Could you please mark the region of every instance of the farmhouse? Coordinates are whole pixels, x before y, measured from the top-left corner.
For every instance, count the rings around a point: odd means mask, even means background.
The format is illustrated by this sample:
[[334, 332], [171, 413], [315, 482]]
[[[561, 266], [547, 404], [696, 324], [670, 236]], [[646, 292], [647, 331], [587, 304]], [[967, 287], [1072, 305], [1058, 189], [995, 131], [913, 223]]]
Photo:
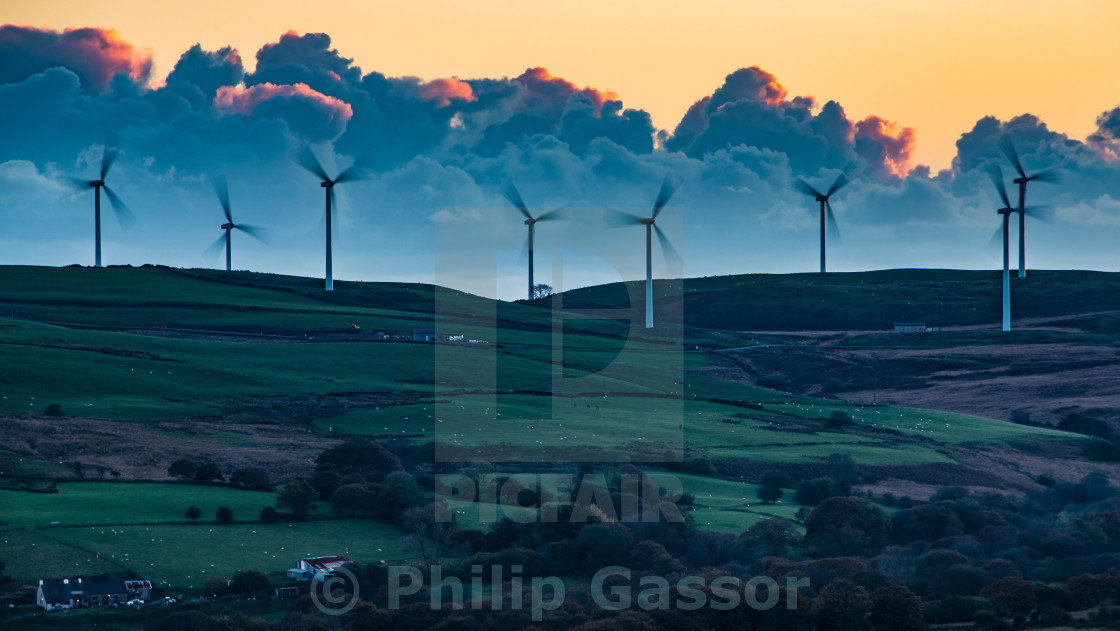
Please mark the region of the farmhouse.
[[335, 569], [353, 561], [344, 556], [325, 556], [323, 557], [306, 558], [298, 561], [296, 567], [288, 570], [287, 575], [298, 580], [321, 579], [326, 577]]
[[153, 585], [147, 580], [114, 581], [106, 582], [88, 582], [79, 577], [73, 580], [51, 581], [40, 580], [36, 603], [47, 610], [57, 607], [72, 608], [104, 605], [125, 602], [134, 598], [146, 599], [150, 597]]

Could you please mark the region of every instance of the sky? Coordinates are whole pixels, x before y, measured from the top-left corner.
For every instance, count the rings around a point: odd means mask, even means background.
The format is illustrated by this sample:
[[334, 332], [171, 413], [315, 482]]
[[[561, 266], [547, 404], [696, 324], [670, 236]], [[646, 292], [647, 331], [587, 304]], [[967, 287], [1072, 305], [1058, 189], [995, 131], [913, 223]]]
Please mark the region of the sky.
[[798, 175], [823, 189], [847, 166], [853, 181], [832, 199], [843, 240], [830, 239], [829, 270], [929, 267], [995, 268], [1001, 254], [988, 245], [1000, 204], [986, 172], [1000, 164], [1010, 185], [1011, 164], [996, 147], [1001, 135], [1013, 140], [1029, 172], [1060, 166], [1062, 184], [1031, 183], [1028, 201], [1052, 205], [1053, 223], [1027, 222], [1030, 267], [1117, 269], [1114, 244], [1120, 235], [1120, 81], [1120, 44], [1112, 31], [1120, 18], [1116, 2], [1065, 2], [1060, 13], [1044, 2], [805, 2], [789, 7], [767, 2], [335, 2], [329, 6], [284, 1], [163, 3], [5, 2], [0, 45], [0, 263], [58, 264], [92, 263], [92, 192], [71, 195], [65, 180], [96, 174], [107, 132], [121, 148], [108, 181], [138, 217], [134, 227], [123, 231], [108, 210], [103, 244], [107, 263], [218, 266], [218, 257], [203, 255], [223, 219], [208, 181], [221, 172], [228, 180], [236, 220], [271, 228], [271, 247], [235, 234], [234, 267], [314, 276], [322, 274], [322, 188], [290, 158], [308, 144], [332, 172], [368, 153], [369, 179], [340, 185], [335, 260], [336, 278], [435, 282], [501, 298], [519, 297], [526, 272], [518, 254], [526, 229], [500, 192], [512, 180], [535, 212], [566, 205], [572, 220], [538, 225], [537, 278], [575, 285], [642, 276], [644, 240], [640, 228], [609, 228], [606, 207], [646, 213], [666, 176], [681, 187], [658, 222], [681, 255], [679, 262], [654, 255], [657, 275], [814, 271], [819, 260], [816, 204], [791, 186]]

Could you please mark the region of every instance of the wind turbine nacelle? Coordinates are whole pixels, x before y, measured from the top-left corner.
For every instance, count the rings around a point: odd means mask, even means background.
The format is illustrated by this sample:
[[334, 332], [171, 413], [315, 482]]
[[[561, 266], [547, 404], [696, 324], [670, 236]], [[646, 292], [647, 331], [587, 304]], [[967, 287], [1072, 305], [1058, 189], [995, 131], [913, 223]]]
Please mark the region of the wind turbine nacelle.
[[327, 181], [322, 181], [320, 184], [321, 187], [328, 188], [333, 187], [334, 183], [335, 182]]
[[997, 210], [997, 214], [1002, 215], [1008, 215], [1017, 212], [1017, 209], [1007, 208], [1004, 208]]
[[235, 226], [235, 225], [231, 223], [226, 223], [221, 226], [221, 229], [226, 230], [230, 230], [236, 227]]
[[819, 195], [817, 196], [816, 197], [816, 201], [819, 202], [826, 202], [830, 199], [828, 196]]
[[524, 219], [524, 224], [530, 226], [534, 225], [536, 223], [536, 219], [526, 219], [525, 221]]
[[650, 218], [646, 219], [641, 219], [640, 222], [641, 225], [649, 226], [655, 224], [655, 220], [653, 218]]
[[1032, 179], [1028, 177], [1018, 177], [1013, 180], [1014, 185], [1015, 184], [1024, 184], [1030, 181]]
[[92, 187], [97, 187], [104, 186], [104, 181], [102, 180], [95, 180], [89, 182], [89, 186]]

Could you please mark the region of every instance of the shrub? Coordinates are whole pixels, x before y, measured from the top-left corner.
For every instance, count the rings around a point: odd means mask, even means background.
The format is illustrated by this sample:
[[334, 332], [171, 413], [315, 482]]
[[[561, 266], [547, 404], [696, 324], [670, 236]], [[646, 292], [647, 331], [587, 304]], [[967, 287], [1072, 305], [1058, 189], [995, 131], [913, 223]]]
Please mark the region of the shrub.
[[1057, 428], [1061, 430], [1088, 435], [1103, 437], [1110, 435], [1113, 431], [1104, 421], [1082, 413], [1076, 412], [1066, 416], [1058, 423]]
[[220, 467], [215, 464], [212, 463], [206, 464], [198, 468], [194, 475], [194, 480], [201, 482], [205, 482], [213, 480], [221, 481], [224, 480]]
[[787, 379], [779, 375], [768, 375], [759, 378], [757, 383], [760, 387], [778, 390], [785, 390], [790, 385]]
[[267, 470], [257, 467], [239, 468], [231, 474], [230, 483], [236, 487], [254, 490], [267, 491], [273, 491], [273, 485], [270, 474]]
[[852, 419], [849, 414], [841, 410], [834, 410], [827, 419], [827, 423], [829, 427], [837, 428], [846, 426], [852, 424]]
[[61, 405], [57, 403], [50, 403], [44, 410], [45, 416], [60, 417], [65, 415], [63, 409]]

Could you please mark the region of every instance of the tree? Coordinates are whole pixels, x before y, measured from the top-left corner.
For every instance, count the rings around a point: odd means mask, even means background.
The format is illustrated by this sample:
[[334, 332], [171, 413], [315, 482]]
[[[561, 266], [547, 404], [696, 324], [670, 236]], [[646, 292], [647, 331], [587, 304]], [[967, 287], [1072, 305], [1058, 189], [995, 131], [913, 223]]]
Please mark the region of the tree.
[[801, 538], [800, 534], [790, 521], [778, 517], [759, 520], [740, 535], [740, 541], [752, 558], [772, 556], [788, 557]]
[[980, 591], [980, 596], [1001, 604], [1013, 614], [1027, 615], [1038, 607], [1039, 601], [1039, 586], [1033, 582], [1012, 576], [1007, 576], [994, 581]]
[[193, 506], [191, 506], [186, 509], [185, 518], [190, 520], [194, 523], [196, 523], [198, 518], [202, 516], [202, 512], [200, 508]]
[[203, 482], [214, 480], [220, 481], [224, 480], [224, 477], [219, 466], [213, 463], [209, 463], [199, 467], [195, 473], [194, 477], [196, 481]]
[[829, 475], [840, 487], [843, 492], [847, 493], [853, 484], [859, 482], [860, 476], [857, 470], [854, 462], [848, 454], [840, 453], [829, 454], [827, 459]]
[[268, 524], [274, 523], [278, 518], [278, 514], [275, 508], [269, 506], [270, 507], [263, 507], [259, 514], [259, 518], [261, 522]]
[[52, 403], [47, 405], [43, 413], [47, 416], [60, 417], [65, 415], [63, 409], [61, 405], [57, 403]]
[[269, 588], [270, 582], [266, 573], [257, 569], [245, 569], [236, 571], [230, 581], [229, 586], [229, 591], [238, 594], [251, 592], [255, 595], [258, 590], [263, 590]]
[[551, 296], [553, 292], [553, 288], [549, 285], [541, 283], [533, 285], [531, 292], [531, 299], [539, 299]]
[[757, 495], [764, 504], [771, 504], [777, 502], [783, 496], [784, 492], [777, 484], [769, 483], [758, 488]]
[[215, 519], [218, 524], [228, 525], [234, 522], [234, 516], [232, 508], [224, 506], [221, 506], [216, 510]]
[[[439, 547], [447, 543], [450, 533], [456, 528], [450, 511], [440, 503], [433, 502], [424, 506], [416, 507], [406, 510], [402, 515], [402, 523], [406, 529], [410, 531], [418, 546], [422, 559], [427, 562], [430, 554], [437, 563], [439, 559]], [[429, 541], [434, 545], [426, 545]]]
[[919, 631], [925, 628], [922, 600], [905, 587], [896, 585], [880, 589], [872, 598], [868, 619], [873, 629], [877, 631]]
[[830, 428], [841, 428], [851, 424], [852, 422], [852, 418], [848, 413], [841, 410], [834, 410], [828, 418], [827, 423]]
[[805, 542], [825, 555], [850, 555], [877, 548], [884, 544], [891, 529], [891, 519], [889, 515], [866, 499], [853, 497], [834, 497], [825, 500], [811, 512], [805, 522], [806, 533]]
[[313, 507], [317, 494], [314, 488], [305, 480], [299, 479], [288, 483], [277, 492], [276, 503], [279, 508], [285, 508], [289, 510], [299, 519], [306, 517]]
[[351, 516], [355, 515], [357, 510], [371, 508], [374, 501], [374, 494], [362, 484], [348, 484], [339, 487], [330, 499], [331, 506], [338, 512], [342, 513], [349, 512]]
[[845, 579], [835, 579], [826, 585], [813, 601], [812, 611], [817, 620], [817, 628], [821, 631], [857, 631], [862, 628], [864, 618], [871, 609], [872, 601], [871, 595], [865, 588]]
[[169, 475], [180, 478], [185, 481], [193, 478], [199, 467], [199, 465], [194, 461], [186, 458], [182, 458], [172, 463], [168, 469]]
[[403, 469], [403, 464], [399, 458], [378, 441], [370, 441], [365, 443], [347, 443], [324, 451], [316, 458], [316, 472], [332, 472], [342, 475], [356, 473], [366, 480], [378, 483], [386, 474]]
[[202, 587], [203, 594], [207, 596], [216, 596], [224, 594], [228, 587], [228, 582], [226, 578], [221, 576], [213, 576], [208, 578], [207, 578]]
[[257, 467], [239, 468], [233, 472], [230, 477], [230, 483], [236, 487], [254, 490], [267, 491], [273, 491], [273, 485], [270, 473], [265, 469]]

